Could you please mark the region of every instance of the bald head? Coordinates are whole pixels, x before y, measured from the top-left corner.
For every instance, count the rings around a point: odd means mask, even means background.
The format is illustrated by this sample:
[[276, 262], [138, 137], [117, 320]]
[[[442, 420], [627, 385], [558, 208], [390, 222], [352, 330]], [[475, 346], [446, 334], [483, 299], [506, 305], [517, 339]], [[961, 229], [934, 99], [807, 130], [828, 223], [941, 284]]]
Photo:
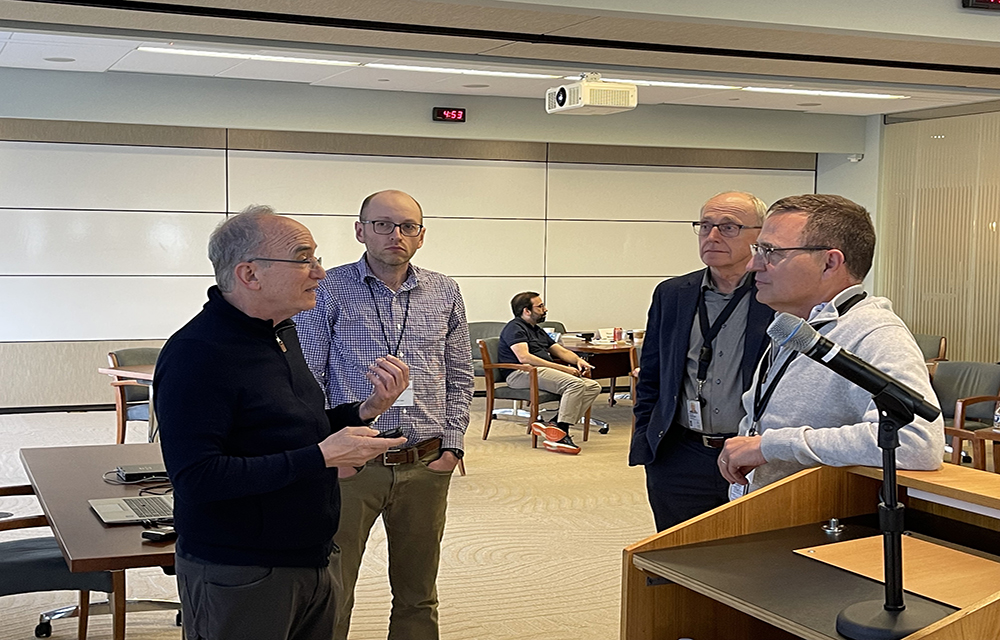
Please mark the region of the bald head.
[[395, 190], [383, 190], [372, 194], [365, 198], [362, 203], [359, 215], [359, 220], [363, 222], [370, 219], [365, 215], [373, 206], [378, 207], [384, 207], [394, 209], [407, 209], [415, 207], [420, 217], [419, 222], [422, 223], [422, 209], [419, 203], [411, 196], [403, 191]]

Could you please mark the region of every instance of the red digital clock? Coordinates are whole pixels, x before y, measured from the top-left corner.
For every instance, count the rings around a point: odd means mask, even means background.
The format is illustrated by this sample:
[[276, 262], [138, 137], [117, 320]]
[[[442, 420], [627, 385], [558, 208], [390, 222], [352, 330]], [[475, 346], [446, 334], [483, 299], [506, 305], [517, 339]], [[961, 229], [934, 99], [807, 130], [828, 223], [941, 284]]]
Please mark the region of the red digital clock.
[[432, 118], [434, 121], [451, 122], [466, 122], [466, 109], [462, 108], [442, 107], [434, 107], [432, 111]]

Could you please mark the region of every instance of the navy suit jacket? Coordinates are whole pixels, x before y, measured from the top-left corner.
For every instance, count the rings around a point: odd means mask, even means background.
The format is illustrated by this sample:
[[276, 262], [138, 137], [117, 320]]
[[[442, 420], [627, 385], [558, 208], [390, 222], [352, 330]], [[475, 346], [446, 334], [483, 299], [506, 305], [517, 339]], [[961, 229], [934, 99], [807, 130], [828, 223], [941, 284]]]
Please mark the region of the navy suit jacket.
[[[629, 465], [645, 465], [654, 461], [660, 443], [673, 422], [682, 393], [691, 331], [696, 317], [700, 289], [706, 269], [673, 278], [660, 283], [653, 294], [642, 351], [634, 412], [636, 419], [629, 457]], [[751, 292], [741, 369], [744, 392], [751, 385], [754, 371], [768, 344], [766, 329], [773, 319], [774, 311], [756, 300], [756, 287]]]

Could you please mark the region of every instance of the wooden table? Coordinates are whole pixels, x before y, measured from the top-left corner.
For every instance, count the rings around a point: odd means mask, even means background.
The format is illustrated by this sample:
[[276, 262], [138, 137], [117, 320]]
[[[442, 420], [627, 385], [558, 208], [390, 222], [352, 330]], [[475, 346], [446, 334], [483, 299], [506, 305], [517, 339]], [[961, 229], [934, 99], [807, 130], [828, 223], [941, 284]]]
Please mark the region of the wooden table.
[[[114, 571], [114, 609], [123, 605], [129, 610], [180, 608], [176, 602], [145, 601], [140, 605], [125, 602], [125, 568], [169, 566], [174, 565], [174, 544], [145, 542], [141, 537], [142, 528], [134, 525], [105, 525], [90, 508], [88, 499], [139, 495], [140, 486], [133, 485], [114, 485], [103, 482], [102, 474], [124, 464], [163, 463], [158, 444], [130, 444], [122, 445], [78, 446], [21, 449], [20, 458], [71, 572]], [[124, 639], [124, 614], [115, 619], [114, 639]], [[90, 610], [96, 614], [102, 608], [95, 604]]]
[[153, 405], [153, 390], [152, 383], [154, 375], [154, 365], [149, 364], [147, 365], [134, 365], [114, 367], [106, 367], [98, 368], [99, 373], [111, 376], [117, 379], [130, 379], [144, 382], [148, 382], [149, 404], [148, 441], [153, 442], [158, 439], [158, 433]]
[[565, 348], [578, 354], [595, 367], [590, 376], [595, 379], [610, 378], [610, 391], [609, 405], [613, 406], [615, 402], [615, 394], [616, 378], [621, 377], [628, 377], [631, 371], [631, 353], [634, 348], [633, 344], [621, 342], [617, 344], [594, 344], [586, 342], [569, 341], [562, 344]]

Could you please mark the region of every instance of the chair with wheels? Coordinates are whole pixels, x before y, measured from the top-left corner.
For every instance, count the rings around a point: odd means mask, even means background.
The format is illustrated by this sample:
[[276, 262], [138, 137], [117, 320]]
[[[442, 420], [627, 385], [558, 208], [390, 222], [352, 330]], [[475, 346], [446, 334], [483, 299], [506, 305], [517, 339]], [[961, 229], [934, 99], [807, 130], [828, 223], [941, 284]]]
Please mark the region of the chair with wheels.
[[[116, 442], [122, 445], [125, 441], [127, 421], [149, 421], [149, 392], [147, 384], [118, 376], [111, 376], [114, 378], [111, 384], [115, 391], [116, 419]], [[126, 367], [134, 365], [150, 365], [155, 364], [160, 348], [129, 348], [108, 352], [110, 367]]]
[[[531, 423], [538, 419], [540, 405], [550, 402], [558, 402], [561, 396], [538, 388], [537, 368], [531, 365], [497, 362], [498, 336], [478, 340], [482, 358], [487, 392], [486, 412], [483, 439], [487, 440], [494, 415], [494, 404], [496, 399], [508, 399], [529, 403], [529, 417], [526, 431], [532, 435], [532, 447], [537, 449], [537, 435], [531, 432]], [[528, 372], [530, 376], [529, 389], [514, 389], [499, 380], [495, 372], [501, 369], [510, 369]], [[589, 407], [585, 415], [583, 442], [588, 440], [591, 418], [591, 411]]]
[[[35, 629], [35, 637], [49, 637], [52, 633], [52, 621], [63, 617], [78, 617], [78, 639], [86, 640], [90, 610], [90, 590], [108, 593], [112, 603], [112, 615], [117, 617], [125, 614], [124, 572], [99, 571], [78, 573], [70, 572], [55, 537], [49, 536], [37, 537], [0, 542], [0, 596], [47, 591], [73, 590], [79, 592], [79, 605], [41, 614], [39, 623]], [[0, 520], [0, 532], [35, 527], [48, 527], [48, 521], [44, 515], [32, 515]], [[33, 488], [29, 485], [0, 487], [0, 496], [34, 495]]]

